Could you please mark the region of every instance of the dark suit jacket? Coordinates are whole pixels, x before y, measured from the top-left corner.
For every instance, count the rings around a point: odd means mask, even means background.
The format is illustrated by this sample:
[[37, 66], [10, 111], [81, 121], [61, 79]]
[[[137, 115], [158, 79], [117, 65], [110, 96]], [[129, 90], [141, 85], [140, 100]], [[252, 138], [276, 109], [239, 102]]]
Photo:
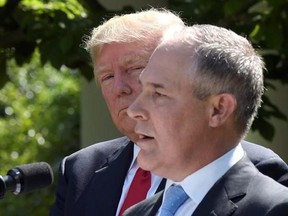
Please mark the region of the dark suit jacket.
[[[208, 192], [192, 215], [195, 216], [264, 216], [288, 216], [288, 188], [287, 188], [270, 178], [260, 173], [245, 155], [241, 160], [232, 167], [224, 176], [220, 178]], [[124, 212], [123, 216], [155, 216], [162, 203], [163, 191], [161, 191], [153, 197], [137, 204]]]
[[[77, 152], [65, 158], [60, 165], [59, 177], [56, 194], [56, 200], [51, 209], [50, 216], [90, 216], [115, 216], [120, 198], [125, 178], [133, 157], [133, 143], [126, 137], [92, 145]], [[280, 180], [288, 185], [288, 167], [275, 153], [261, 146], [244, 142], [243, 147], [254, 164], [266, 174], [273, 176], [276, 180]], [[158, 190], [163, 190], [165, 181], [162, 183]]]

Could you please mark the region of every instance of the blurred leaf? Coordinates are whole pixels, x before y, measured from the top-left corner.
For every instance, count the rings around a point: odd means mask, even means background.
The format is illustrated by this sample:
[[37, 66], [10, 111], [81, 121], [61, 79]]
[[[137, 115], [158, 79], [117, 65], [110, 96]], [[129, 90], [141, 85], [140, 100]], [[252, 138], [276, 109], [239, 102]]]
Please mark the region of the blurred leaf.
[[275, 49], [280, 49], [282, 45], [283, 41], [283, 35], [282, 31], [281, 26], [280, 27], [277, 20], [271, 20], [270, 22], [265, 24], [264, 30], [263, 33], [266, 39], [267, 46], [272, 48]]
[[[55, 70], [50, 64], [40, 65], [39, 55], [36, 53], [31, 60], [31, 63], [18, 67], [14, 61], [9, 61], [7, 65], [7, 71], [11, 80], [0, 90], [0, 149], [0, 164], [1, 162], [0, 174], [3, 175], [10, 169], [17, 165], [39, 161], [47, 161], [53, 168], [55, 175], [55, 182], [57, 182], [58, 165], [63, 156], [73, 152], [79, 149], [80, 137], [79, 121], [80, 111], [80, 83], [79, 74], [64, 67], [59, 71]], [[54, 199], [54, 194], [50, 192], [55, 190], [56, 183], [48, 188], [35, 193], [27, 194], [15, 199], [14, 195], [7, 193], [5, 199], [0, 201], [0, 215], [48, 215], [49, 207], [52, 203]]]
[[226, 0], [224, 4], [224, 11], [226, 16], [229, 17], [234, 15], [235, 14], [239, 13], [243, 8], [249, 1], [230, 0]]
[[74, 37], [70, 34], [64, 34], [60, 39], [59, 43], [61, 50], [63, 54], [67, 54], [65, 53], [69, 54], [68, 52], [72, 47], [74, 43], [73, 38]]
[[275, 130], [272, 124], [267, 121], [263, 119], [258, 119], [254, 122], [256, 122], [255, 125], [257, 127], [257, 131], [259, 131], [260, 135], [264, 138], [269, 141], [272, 141], [273, 138], [275, 133]]
[[255, 26], [253, 30], [249, 35], [250, 38], [256, 38], [257, 36], [258, 35], [259, 35], [260, 26], [258, 24], [256, 25]]
[[[83, 36], [87, 34], [105, 19], [117, 14], [134, 10], [129, 5], [121, 11], [108, 11], [96, 0], [0, 0], [0, 89], [0, 144], [0, 148], [6, 151], [0, 151], [1, 170], [3, 174], [9, 169], [15, 165], [44, 159], [51, 163], [55, 172], [57, 172], [59, 161], [64, 154], [68, 154], [78, 148], [79, 140], [79, 77], [78, 71], [89, 80], [93, 79], [93, 70], [89, 56], [80, 46]], [[273, 87], [269, 80], [278, 80], [284, 83], [288, 83], [288, 17], [288, 0], [248, 0], [244, 1], [234, 0], [167, 0], [167, 7], [177, 12], [189, 24], [212, 24], [228, 28], [244, 36], [249, 35], [249, 39], [260, 51], [264, 58], [268, 71], [265, 75], [265, 84], [269, 89]], [[47, 215], [48, 209], [54, 197], [48, 190], [43, 190], [38, 193], [28, 194], [14, 200], [13, 195], [6, 198], [0, 202], [0, 215]], [[257, 130], [266, 140], [272, 140], [276, 129], [268, 122], [273, 118], [288, 120], [286, 116], [264, 95], [263, 100], [264, 102], [255, 121], [252, 126], [252, 130]]]
[[9, 79], [6, 72], [6, 61], [5, 52], [1, 52], [1, 49], [0, 51], [0, 78], [1, 76], [0, 83], [0, 89], [4, 86]]

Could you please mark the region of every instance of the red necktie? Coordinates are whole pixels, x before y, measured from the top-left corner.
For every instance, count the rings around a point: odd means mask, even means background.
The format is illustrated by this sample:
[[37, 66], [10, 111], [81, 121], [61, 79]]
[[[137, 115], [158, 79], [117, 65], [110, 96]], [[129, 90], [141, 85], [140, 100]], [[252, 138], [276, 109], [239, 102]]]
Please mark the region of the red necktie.
[[147, 194], [147, 193], [151, 186], [151, 173], [140, 168], [138, 168], [131, 184], [129, 190], [119, 213], [119, 216], [122, 216], [123, 212], [128, 208], [133, 205], [145, 199]]

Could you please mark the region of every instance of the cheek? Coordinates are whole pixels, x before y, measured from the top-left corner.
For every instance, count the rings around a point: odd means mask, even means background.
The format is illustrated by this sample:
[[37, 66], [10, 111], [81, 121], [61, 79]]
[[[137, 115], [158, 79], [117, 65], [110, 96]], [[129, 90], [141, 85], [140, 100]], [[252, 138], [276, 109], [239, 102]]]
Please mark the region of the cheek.
[[159, 125], [161, 125], [162, 131], [162, 133], [166, 133], [166, 136], [170, 137], [177, 136], [185, 130], [186, 131], [191, 124], [191, 116], [185, 115], [185, 112], [180, 112], [182, 111], [176, 112], [178, 111], [174, 112], [173, 111], [172, 109], [170, 112], [163, 112], [159, 113], [163, 116], [159, 119], [162, 119], [162, 121], [159, 121]]
[[142, 89], [142, 88], [139, 82], [139, 79], [135, 80], [134, 80], [129, 83], [130, 86], [133, 91], [133, 93], [137, 95], [137, 96], [141, 93]]
[[113, 116], [117, 114], [116, 110], [117, 112], [116, 101], [113, 96], [114, 95], [110, 92], [112, 91], [105, 90], [103, 92], [102, 90], [102, 95], [105, 102], [105, 104], [107, 107], [111, 116], [112, 116], [113, 119], [115, 117]]
[[104, 99], [108, 106], [108, 104], [113, 104], [114, 98], [112, 90], [112, 88], [105, 87], [101, 87], [101, 92]]
[[[196, 113], [196, 114], [189, 112], [185, 112], [183, 109], [183, 112], [177, 112], [175, 113], [171, 112], [167, 114], [169, 115], [163, 115], [162, 121], [159, 120], [155, 127], [155, 129], [161, 138], [161, 142], [166, 142], [172, 143], [172, 142], [176, 143], [174, 145], [182, 143], [190, 142], [191, 141], [200, 135], [201, 135], [201, 128], [203, 128], [203, 124], [204, 124], [203, 118], [199, 118], [201, 114]], [[173, 145], [171, 143], [171, 149]]]
[[134, 87], [134, 91], [137, 96], [142, 92], [142, 88], [140, 84], [138, 82]]
[[173, 119], [168, 115], [164, 115], [164, 118], [159, 119], [159, 121], [155, 122], [154, 126], [155, 128], [156, 134], [156, 138], [158, 142], [159, 148], [160, 150], [161, 148], [161, 152], [168, 152], [173, 151], [175, 145], [174, 143], [179, 141], [179, 126], [178, 122], [173, 121]]

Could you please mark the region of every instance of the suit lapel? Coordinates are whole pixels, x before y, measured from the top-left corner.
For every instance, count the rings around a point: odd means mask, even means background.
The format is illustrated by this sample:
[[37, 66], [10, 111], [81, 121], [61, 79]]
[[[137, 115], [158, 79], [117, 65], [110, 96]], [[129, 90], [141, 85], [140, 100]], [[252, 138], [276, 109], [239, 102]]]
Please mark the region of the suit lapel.
[[118, 203], [122, 192], [122, 188], [124, 183], [125, 177], [130, 166], [133, 155], [133, 145], [134, 145], [131, 141], [129, 144], [120, 149], [114, 153], [107, 159], [107, 163], [100, 169], [95, 171], [95, 173], [84, 192], [77, 205], [82, 205], [83, 213], [82, 215], [88, 216], [89, 215], [93, 215], [98, 214], [96, 215], [115, 216], [117, 209]]
[[164, 191], [163, 189], [162, 191], [156, 194], [155, 195], [154, 199], [155, 199], [154, 203], [156, 203], [148, 209], [146, 209], [147, 213], [148, 213], [147, 216], [155, 216], [159, 209], [162, 203]]
[[165, 188], [166, 183], [166, 179], [163, 178], [160, 183], [160, 184], [157, 189], [155, 193], [155, 194], [159, 192], [164, 190]]
[[196, 209], [193, 214], [193, 216], [201, 216], [205, 215], [216, 216], [230, 216], [238, 209], [237, 202], [244, 198], [247, 192], [247, 188], [252, 177], [256, 175], [258, 171], [245, 155], [242, 159], [231, 168], [222, 178], [218, 180], [215, 184], [210, 190]]
[[[195, 210], [192, 216], [232, 216], [236, 212], [238, 207], [237, 203], [243, 199], [247, 193], [247, 189], [252, 178], [259, 172], [245, 154], [245, 156], [231, 168], [228, 171], [224, 176], [219, 179], [206, 195]], [[147, 216], [155, 216], [157, 212], [161, 205], [163, 197], [163, 190], [154, 196], [139, 203], [130, 208], [125, 212], [124, 216], [132, 216], [136, 215]]]
[[218, 190], [214, 189], [213, 190], [214, 197], [209, 194], [207, 194], [200, 204], [198, 206], [192, 215], [195, 216], [201, 216], [205, 215], [214, 216], [228, 216], [232, 215], [237, 208], [237, 205], [236, 205], [228, 199], [226, 191], [222, 188], [218, 188], [216, 189]]
[[141, 202], [131, 207], [124, 212], [123, 216], [135, 216], [155, 216], [157, 213], [162, 203], [163, 195], [164, 191], [162, 189], [162, 191], [156, 194], [152, 197]]

